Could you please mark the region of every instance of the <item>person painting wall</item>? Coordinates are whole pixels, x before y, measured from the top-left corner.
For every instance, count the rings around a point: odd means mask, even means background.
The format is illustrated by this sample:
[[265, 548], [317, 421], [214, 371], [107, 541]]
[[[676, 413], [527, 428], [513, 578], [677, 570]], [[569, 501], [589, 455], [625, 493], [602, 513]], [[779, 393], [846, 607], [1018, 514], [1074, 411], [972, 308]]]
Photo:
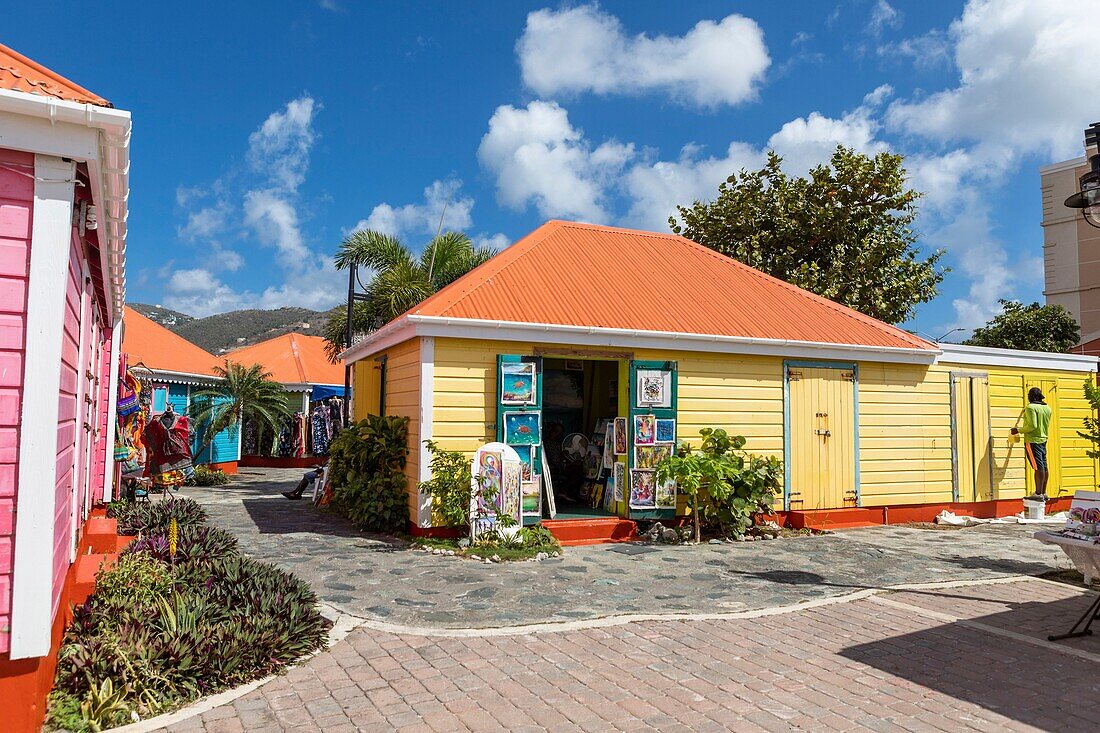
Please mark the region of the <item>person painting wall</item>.
[[1049, 476], [1047, 453], [1048, 432], [1052, 416], [1052, 409], [1045, 401], [1045, 397], [1039, 388], [1033, 386], [1028, 392], [1028, 404], [1024, 410], [1022, 427], [1011, 429], [1013, 435], [1020, 434], [1025, 442], [1025, 454], [1035, 479], [1035, 497], [1045, 501], [1047, 497], [1046, 489]]

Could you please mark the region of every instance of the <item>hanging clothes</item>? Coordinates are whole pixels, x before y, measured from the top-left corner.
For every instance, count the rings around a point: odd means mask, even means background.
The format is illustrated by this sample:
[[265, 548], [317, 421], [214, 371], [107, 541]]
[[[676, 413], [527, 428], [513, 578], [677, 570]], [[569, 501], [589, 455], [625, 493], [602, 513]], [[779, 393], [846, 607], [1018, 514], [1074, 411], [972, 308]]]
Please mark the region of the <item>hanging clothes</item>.
[[322, 456], [328, 454], [330, 438], [328, 430], [328, 425], [326, 421], [327, 411], [323, 405], [319, 405], [313, 411], [311, 419], [312, 425], [313, 448], [312, 451], [314, 456]]
[[293, 453], [293, 420], [290, 418], [285, 418], [283, 424], [276, 438], [276, 453], [278, 457], [290, 457]]
[[150, 459], [146, 470], [152, 477], [154, 485], [160, 487], [181, 485], [192, 470], [192, 458], [190, 444], [190, 427], [188, 418], [168, 410], [150, 421], [143, 433], [144, 440]]
[[242, 453], [246, 455], [255, 455], [258, 441], [257, 438], [257, 432], [255, 423], [249, 419], [245, 419], [243, 426], [243, 434]]

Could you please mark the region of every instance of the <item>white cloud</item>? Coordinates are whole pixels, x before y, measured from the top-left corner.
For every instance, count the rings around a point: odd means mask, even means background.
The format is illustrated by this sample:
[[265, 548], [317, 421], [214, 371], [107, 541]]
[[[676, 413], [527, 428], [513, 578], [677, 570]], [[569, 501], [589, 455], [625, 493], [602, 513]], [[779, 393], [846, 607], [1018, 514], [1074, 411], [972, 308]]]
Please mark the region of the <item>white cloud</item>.
[[258, 129], [250, 135], [247, 158], [254, 171], [269, 178], [273, 186], [288, 191], [295, 191], [304, 181], [315, 136], [312, 125], [314, 113], [319, 107], [310, 96], [304, 95], [287, 104], [283, 110], [272, 113]]
[[733, 105], [754, 99], [770, 60], [761, 27], [753, 20], [733, 13], [719, 21], [703, 20], [682, 36], [627, 35], [619, 19], [593, 4], [557, 10], [543, 9], [528, 14], [525, 30], [516, 47], [524, 84], [542, 96], [588, 92], [599, 94], [632, 94], [661, 93], [678, 102], [706, 107]]
[[946, 34], [942, 30], [934, 29], [923, 35], [883, 44], [876, 49], [877, 54], [884, 59], [909, 59], [917, 69], [928, 70], [950, 65], [952, 48]]
[[921, 99], [895, 101], [888, 110], [887, 123], [894, 129], [940, 142], [968, 141], [1006, 145], [1016, 154], [1037, 153], [1056, 159], [1080, 153], [1082, 131], [1096, 115], [1096, 104], [1089, 91], [1095, 82], [1090, 63], [1100, 31], [1100, 14], [1093, 0], [1059, 0], [1053, 3], [1030, 0], [970, 0], [960, 18], [950, 25], [948, 36], [954, 44], [954, 60], [959, 72], [959, 85]]
[[191, 240], [212, 237], [224, 230], [231, 212], [231, 205], [226, 201], [219, 201], [215, 205], [203, 207], [188, 213], [186, 224], [178, 229], [179, 235]]
[[605, 188], [634, 155], [633, 145], [624, 145], [612, 140], [593, 147], [584, 140], [583, 132], [570, 124], [566, 110], [553, 102], [535, 101], [520, 109], [507, 105], [498, 107], [489, 122], [489, 128], [478, 148], [478, 159], [483, 166], [497, 176], [497, 199], [504, 205], [520, 211], [532, 202], [543, 216], [577, 218], [592, 222], [606, 222], [611, 216], [605, 205]]
[[275, 246], [278, 252], [280, 264], [286, 269], [293, 269], [311, 257], [310, 249], [305, 246], [299, 226], [296, 208], [290, 202], [271, 190], [254, 190], [246, 193], [244, 199], [245, 224], [253, 228], [264, 246]]
[[443, 217], [443, 230], [464, 231], [472, 225], [471, 213], [474, 205], [473, 197], [459, 195], [463, 183], [459, 180], [449, 179], [445, 181], [437, 180], [424, 189], [424, 203], [398, 206], [382, 203], [374, 207], [368, 217], [359, 221], [352, 230], [371, 230], [396, 236], [428, 234], [434, 236]]
[[902, 13], [889, 4], [886, 0], [878, 0], [872, 9], [870, 19], [867, 26], [867, 31], [873, 36], [878, 37], [887, 29], [896, 29], [901, 26], [903, 19]]
[[511, 239], [503, 233], [498, 233], [491, 235], [481, 234], [470, 237], [475, 248], [488, 248], [494, 251], [499, 252], [509, 247], [512, 243]]

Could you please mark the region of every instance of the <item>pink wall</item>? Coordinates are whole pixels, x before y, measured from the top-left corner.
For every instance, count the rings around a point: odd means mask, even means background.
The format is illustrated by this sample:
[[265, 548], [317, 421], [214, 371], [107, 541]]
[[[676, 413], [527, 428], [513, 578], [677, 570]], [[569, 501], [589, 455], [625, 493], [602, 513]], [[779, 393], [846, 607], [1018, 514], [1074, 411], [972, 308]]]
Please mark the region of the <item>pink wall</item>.
[[9, 649], [12, 557], [14, 529], [14, 502], [16, 493], [18, 430], [20, 420], [23, 373], [24, 335], [34, 183], [32, 178], [19, 172], [33, 174], [34, 157], [30, 154], [0, 149], [0, 162], [7, 164], [0, 168], [0, 653]]
[[[67, 271], [57, 425], [55, 503], [52, 564], [46, 558], [41, 571], [52, 574], [52, 612], [55, 618], [72, 557], [75, 529], [82, 525], [86, 506], [102, 500], [104, 470], [114, 462], [109, 458], [106, 436], [107, 406], [111, 397], [109, 331], [102, 325], [100, 300], [93, 285], [84, 283], [83, 262], [89, 261], [94, 269], [99, 262], [73, 229], [67, 262], [57, 263]], [[34, 188], [34, 155], [0, 149], [0, 214], [0, 654], [9, 650], [15, 502], [34, 500], [34, 490], [50, 490], [43, 486], [20, 490], [16, 487], [23, 380], [23, 365]]]

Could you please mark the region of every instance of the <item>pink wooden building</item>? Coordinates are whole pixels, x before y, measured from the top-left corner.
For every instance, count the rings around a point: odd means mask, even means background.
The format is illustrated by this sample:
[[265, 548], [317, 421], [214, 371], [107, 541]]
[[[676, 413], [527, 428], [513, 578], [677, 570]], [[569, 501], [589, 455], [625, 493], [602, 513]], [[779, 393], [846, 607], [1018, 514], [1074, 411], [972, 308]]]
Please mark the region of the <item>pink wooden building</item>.
[[0, 44], [0, 704], [5, 730], [33, 729], [42, 718], [44, 695], [52, 681], [57, 645], [66, 622], [78, 555], [87, 552], [82, 531], [93, 505], [110, 496], [113, 471], [114, 398], [123, 307], [130, 129], [130, 113]]

